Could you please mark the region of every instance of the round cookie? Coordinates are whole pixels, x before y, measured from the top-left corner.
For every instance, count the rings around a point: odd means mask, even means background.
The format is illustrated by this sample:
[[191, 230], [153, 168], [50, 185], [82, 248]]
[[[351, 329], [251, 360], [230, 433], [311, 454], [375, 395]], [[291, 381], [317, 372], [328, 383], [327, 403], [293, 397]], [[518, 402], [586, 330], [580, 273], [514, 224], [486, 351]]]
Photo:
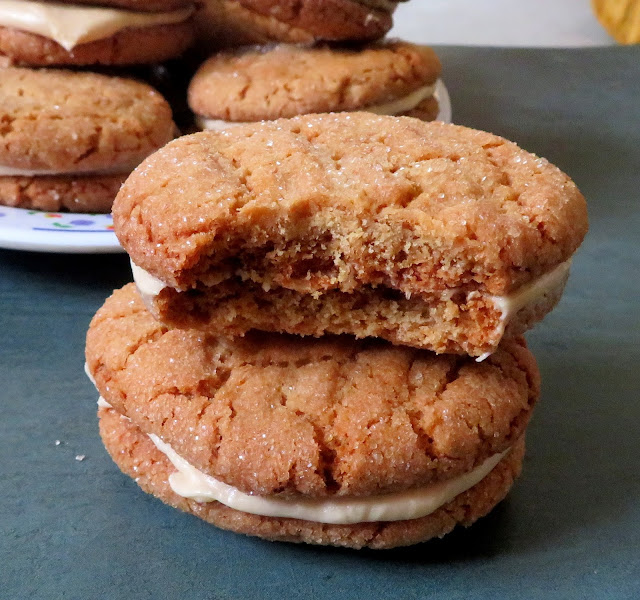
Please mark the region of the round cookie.
[[108, 212], [120, 186], [130, 172], [147, 156], [173, 138], [175, 131], [170, 108], [162, 96], [151, 87], [137, 81], [97, 74], [54, 70], [35, 70], [19, 68], [5, 68], [0, 79], [0, 203], [12, 206], [50, 210], [72, 210], [76, 212]]
[[47, 66], [124, 65], [143, 64], [163, 61], [179, 55], [191, 45], [194, 35], [193, 8], [190, 4], [169, 12], [136, 12], [120, 8], [41, 2], [34, 1], [2, 0], [0, 4], [0, 54], [6, 55], [15, 64], [30, 66]]
[[383, 0], [305, 0], [301, 1], [287, 0], [207, 0], [205, 11], [200, 16], [201, 27], [206, 30], [233, 31], [235, 36], [226, 36], [233, 45], [233, 37], [245, 43], [264, 43], [270, 41], [277, 41], [289, 43], [308, 43], [319, 41], [373, 40], [383, 37], [392, 25], [392, 14], [399, 2]]
[[233, 127], [223, 133], [208, 131], [180, 138], [149, 158], [125, 183], [114, 204], [114, 225], [120, 241], [140, 270], [133, 273], [154, 315], [173, 326], [202, 328], [225, 335], [238, 335], [253, 328], [304, 335], [348, 333], [360, 337], [373, 336], [442, 353], [461, 353], [481, 356], [494, 351], [509, 326], [512, 334], [529, 328], [557, 304], [567, 279], [571, 258], [588, 229], [586, 203], [574, 183], [555, 166], [498, 136], [462, 127], [402, 117], [388, 117], [359, 112], [312, 115]]
[[[88, 331], [86, 353], [88, 370], [105, 401], [131, 425], [116, 428], [108, 418], [102, 428], [105, 442], [113, 455], [128, 454], [120, 463], [126, 472], [134, 462], [149, 456], [149, 446], [136, 457], [127, 442], [117, 443], [122, 436], [155, 435], [198, 470], [246, 494], [295, 502], [302, 500], [355, 500], [448, 484], [475, 472], [492, 459], [501, 464], [499, 484], [486, 482], [487, 472], [477, 482], [479, 507], [472, 506], [465, 516], [480, 517], [505, 494], [520, 463], [519, 444], [539, 393], [539, 378], [535, 362], [521, 338], [506, 341], [494, 355], [481, 364], [461, 356], [440, 356], [375, 340], [360, 341], [339, 337], [314, 340], [269, 334], [253, 334], [231, 340], [206, 336], [194, 330], [170, 330], [153, 320], [130, 284], [114, 294], [96, 314]], [[337, 532], [358, 531], [359, 527], [333, 529], [324, 525], [300, 536], [298, 540], [359, 546], [363, 544]], [[457, 520], [435, 518], [443, 529], [428, 528], [429, 536], [445, 534]], [[152, 474], [138, 474], [150, 478], [147, 487], [166, 499], [166, 491]], [[295, 528], [287, 527], [280, 535], [257, 528], [256, 535], [290, 539]], [[387, 541], [376, 541], [380, 547], [403, 544], [392, 527]], [[424, 533], [405, 533], [406, 544], [425, 539]], [[404, 531], [411, 531], [413, 519], [398, 518]], [[251, 534], [250, 522], [236, 528]], [[445, 508], [442, 517], [456, 513]]]
[[30, 177], [20, 176], [0, 176], [0, 203], [6, 206], [51, 212], [67, 211], [77, 213], [109, 213], [116, 195], [129, 174], [124, 173], [111, 175], [46, 176], [34, 176]]
[[363, 48], [333, 48], [326, 46], [307, 47], [286, 45], [271, 47], [253, 47], [212, 56], [196, 72], [189, 87], [188, 96], [189, 104], [202, 128], [223, 128], [238, 122], [269, 120], [303, 114], [362, 110], [385, 114], [403, 115], [418, 110], [429, 121], [437, 115], [438, 105], [432, 94], [441, 70], [440, 63], [433, 49], [404, 42], [377, 43]]
[[266, 517], [232, 509], [218, 502], [202, 503], [176, 494], [169, 484], [169, 478], [175, 469], [168, 460], [141, 431], [112, 409], [99, 408], [100, 435], [107, 450], [120, 470], [135, 480], [142, 490], [155, 496], [168, 505], [200, 518], [220, 528], [247, 535], [260, 537], [268, 540], [355, 548], [388, 549], [415, 544], [446, 535], [458, 525], [467, 527], [490, 512], [507, 494], [521, 471], [524, 449], [524, 439], [517, 440], [511, 451], [482, 481], [425, 517], [402, 521], [373, 522], [350, 524], [327, 524], [290, 518]]

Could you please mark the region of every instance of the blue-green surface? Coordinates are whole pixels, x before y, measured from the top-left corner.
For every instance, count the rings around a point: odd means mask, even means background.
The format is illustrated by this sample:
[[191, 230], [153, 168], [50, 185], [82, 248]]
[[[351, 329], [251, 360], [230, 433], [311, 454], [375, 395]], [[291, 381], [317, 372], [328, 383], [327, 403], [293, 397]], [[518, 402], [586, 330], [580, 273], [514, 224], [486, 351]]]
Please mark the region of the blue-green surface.
[[83, 342], [89, 320], [110, 290], [130, 279], [126, 256], [66, 256], [0, 251], [0, 598], [252, 599], [313, 598], [385, 598], [484, 599], [555, 598], [640, 599], [640, 180], [640, 47], [565, 51], [440, 49], [457, 122], [495, 131], [544, 156], [571, 174], [590, 201], [591, 232], [576, 258], [568, 289], [559, 308], [528, 336], [543, 374], [543, 397], [531, 424], [524, 474], [505, 503], [471, 529], [458, 531], [441, 541], [390, 552], [357, 552], [262, 542], [221, 531], [171, 509], [143, 493], [112, 464], [97, 435], [95, 392], [83, 373]]

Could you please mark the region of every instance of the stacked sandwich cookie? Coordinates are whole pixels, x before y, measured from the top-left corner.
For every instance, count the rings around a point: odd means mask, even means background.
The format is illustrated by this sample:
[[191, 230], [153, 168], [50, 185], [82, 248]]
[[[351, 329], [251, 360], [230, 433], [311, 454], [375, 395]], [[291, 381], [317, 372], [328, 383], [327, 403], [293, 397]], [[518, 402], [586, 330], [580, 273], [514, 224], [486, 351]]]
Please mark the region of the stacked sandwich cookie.
[[[118, 188], [131, 171], [147, 156], [175, 137], [176, 129], [168, 102], [154, 89], [138, 81], [77, 70], [84, 67], [139, 65], [163, 60], [179, 55], [192, 42], [194, 6], [187, 0], [104, 0], [98, 3], [84, 0], [49, 2], [18, 0], [0, 0], [0, 53], [7, 64], [0, 72], [0, 204], [21, 208], [55, 211], [90, 212], [109, 212]], [[74, 67], [74, 71], [50, 68], [60, 66]]]
[[[438, 80], [441, 70], [440, 61], [431, 48], [403, 42], [382, 39], [390, 27], [397, 2], [381, 1], [332, 0], [293, 2], [286, 0], [249, 1], [241, 0], [214, 1], [209, 4], [219, 34], [228, 48], [208, 57], [195, 73], [188, 90], [188, 103], [195, 116], [196, 129], [222, 129], [239, 123], [292, 117], [305, 114], [362, 110], [381, 114], [413, 116], [425, 120], [450, 120], [449, 108], [439, 106], [438, 96], [443, 94], [442, 84]], [[239, 29], [239, 36], [230, 34]]]
[[456, 126], [366, 113], [336, 113], [242, 125], [223, 132], [203, 132], [178, 139], [147, 159], [124, 184], [114, 204], [115, 231], [133, 261], [136, 283], [115, 292], [93, 319], [86, 339], [87, 369], [100, 394], [100, 433], [113, 460], [143, 488], [163, 501], [225, 529], [269, 539], [353, 547], [390, 548], [442, 536], [459, 524], [468, 525], [489, 512], [507, 493], [522, 467], [525, 431], [540, 389], [536, 363], [520, 334], [550, 311], [561, 295], [571, 257], [588, 229], [584, 200], [570, 179], [552, 165], [497, 136]]
[[105, 213], [110, 211], [115, 196], [124, 180], [142, 160], [174, 137], [175, 129], [170, 108], [162, 96], [150, 87], [137, 81], [92, 73], [57, 70], [32, 70], [24, 68], [8, 68], [0, 72], [0, 203], [9, 206], [50, 211], [68, 210], [74, 212]]
[[60, 0], [56, 2], [29, 0], [0, 0], [0, 52], [18, 64], [32, 66], [53, 66], [120, 65], [143, 64], [162, 61], [177, 56], [190, 45], [194, 33], [193, 20], [194, 6], [190, 0], [154, 0], [150, 2], [139, 0]]
[[379, 114], [414, 116], [426, 120], [433, 120], [438, 116], [439, 106], [434, 94], [441, 69], [440, 61], [432, 49], [403, 42], [382, 42], [360, 48], [319, 46], [307, 47], [281, 44], [273, 47], [251, 47], [215, 55], [203, 63], [192, 79], [188, 93], [189, 104], [196, 116], [196, 123], [200, 129], [225, 129], [238, 123], [277, 119], [305, 114], [363, 110]]
[[196, 18], [200, 33], [209, 43], [219, 47], [246, 44], [261, 44], [271, 42], [298, 43], [310, 44], [321, 41], [369, 41], [382, 38], [391, 28], [393, 22], [392, 15], [399, 2], [394, 0], [307, 0], [300, 1], [283, 0], [204, 0]]

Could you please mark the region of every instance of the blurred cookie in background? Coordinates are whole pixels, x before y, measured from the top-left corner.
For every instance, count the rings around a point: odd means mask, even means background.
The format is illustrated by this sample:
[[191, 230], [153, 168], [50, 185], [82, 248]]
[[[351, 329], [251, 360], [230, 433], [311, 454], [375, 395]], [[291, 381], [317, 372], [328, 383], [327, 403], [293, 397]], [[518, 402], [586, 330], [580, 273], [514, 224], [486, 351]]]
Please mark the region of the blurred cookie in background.
[[[196, 7], [188, 0], [156, 0], [142, 10], [140, 0], [95, 0], [100, 6], [66, 2], [58, 3], [18, 0], [0, 0], [0, 54], [8, 57], [13, 63], [28, 66], [43, 66], [66, 65], [70, 66], [143, 64], [163, 61], [179, 55], [192, 44], [194, 36], [193, 14]], [[149, 6], [158, 8], [154, 13]]]
[[295, 2], [291, 0], [204, 0], [203, 5], [197, 16], [197, 21], [200, 39], [209, 44], [211, 49], [274, 41], [293, 43], [310, 43], [318, 41], [372, 40], [382, 38], [392, 26], [392, 14], [399, 2], [387, 0], [307, 0]]
[[428, 121], [438, 118], [439, 106], [434, 94], [441, 71], [440, 60], [431, 48], [398, 41], [377, 43], [361, 47], [297, 46], [284, 44], [264, 47], [247, 47], [234, 52], [230, 51], [211, 56], [197, 71], [189, 87], [188, 100], [200, 129], [224, 129], [239, 123], [261, 121], [312, 113], [366, 111], [381, 114], [414, 116]]
[[112, 203], [121, 185], [134, 168], [147, 156], [172, 139], [176, 132], [169, 104], [156, 90], [138, 81], [97, 74], [62, 70], [38, 70], [10, 67], [3, 70], [0, 80], [0, 162], [0, 204], [37, 210], [105, 213], [110, 211]]

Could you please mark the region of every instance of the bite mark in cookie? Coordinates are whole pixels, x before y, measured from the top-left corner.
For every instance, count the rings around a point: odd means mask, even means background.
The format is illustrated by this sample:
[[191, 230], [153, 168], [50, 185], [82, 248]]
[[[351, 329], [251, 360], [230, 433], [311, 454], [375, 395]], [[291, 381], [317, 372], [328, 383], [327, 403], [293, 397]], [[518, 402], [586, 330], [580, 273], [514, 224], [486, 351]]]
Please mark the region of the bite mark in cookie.
[[537, 281], [552, 280], [512, 321], [515, 333], [529, 327], [555, 306], [561, 294], [569, 260], [587, 232], [586, 203], [574, 183], [556, 167], [497, 136], [452, 125], [358, 113], [316, 115], [236, 127], [223, 133], [206, 132], [183, 138], [147, 160], [125, 184], [113, 209], [116, 232], [135, 264], [165, 284], [149, 306], [155, 315], [173, 326], [202, 328], [235, 336], [256, 328], [299, 334], [350, 333], [359, 337], [374, 336], [443, 353], [464, 353], [479, 357], [497, 348], [504, 330], [504, 299], [524, 292]]

